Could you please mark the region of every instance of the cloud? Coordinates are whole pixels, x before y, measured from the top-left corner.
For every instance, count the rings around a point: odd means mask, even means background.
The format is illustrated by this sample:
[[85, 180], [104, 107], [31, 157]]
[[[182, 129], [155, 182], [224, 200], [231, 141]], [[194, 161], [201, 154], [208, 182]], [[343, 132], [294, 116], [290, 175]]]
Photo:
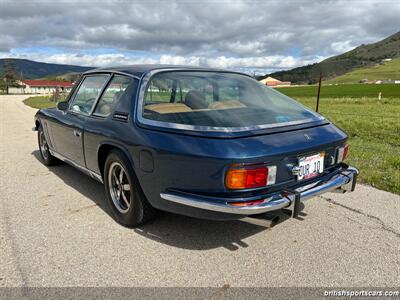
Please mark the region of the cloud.
[[339, 42], [335, 42], [331, 44], [331, 48], [333, 52], [338, 54], [346, 52], [356, 47], [354, 46], [352, 46], [352, 41], [348, 40], [347, 41]]
[[[200, 66], [216, 68], [239, 69], [245, 71], [266, 71], [268, 72], [276, 70], [292, 68], [321, 61], [324, 57], [318, 57], [308, 60], [291, 56], [248, 57], [241, 58], [220, 56], [214, 57], [164, 55], [158, 57], [134, 57], [122, 54], [84, 54], [60, 53], [49, 55], [42, 53], [19, 53], [11, 56], [15, 58], [22, 58], [51, 63], [79, 65], [101, 67], [135, 64], [162, 64], [179, 65]], [[0, 58], [4, 58], [9, 57], [8, 53], [0, 53]]]
[[[183, 1], [78, 1], [72, 0], [55, 2], [39, 1], [0, 1], [0, 49], [4, 50], [31, 47], [47, 47], [61, 49], [65, 54], [42, 55], [47, 61], [95, 65], [119, 64], [132, 61], [167, 62], [175, 64], [192, 64], [234, 68], [238, 67], [283, 69], [297, 66], [346, 51], [363, 43], [369, 43], [383, 38], [399, 30], [400, 1], [359, 0], [347, 1], [342, 0], [316, 1], [209, 1], [205, 2]], [[113, 49], [120, 53], [106, 53], [95, 55], [81, 54], [87, 50], [100, 48]], [[141, 53], [142, 58], [137, 57], [136, 53]], [[126, 53], [136, 54], [134, 58]]]

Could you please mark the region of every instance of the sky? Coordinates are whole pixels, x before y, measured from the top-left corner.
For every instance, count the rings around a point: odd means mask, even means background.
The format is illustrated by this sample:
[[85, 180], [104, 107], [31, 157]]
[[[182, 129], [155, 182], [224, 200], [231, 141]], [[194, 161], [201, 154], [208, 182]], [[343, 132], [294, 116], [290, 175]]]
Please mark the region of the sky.
[[239, 70], [256, 73], [267, 73], [296, 67], [321, 61], [325, 58], [345, 52], [357, 46], [378, 41], [400, 30], [400, 0], [346, 0], [325, 0], [303, 1], [299, 0], [259, 1], [75, 1], [10, 1], [0, 0], [0, 58], [22, 58], [45, 62], [101, 67], [131, 64], [152, 63], [196, 65]]

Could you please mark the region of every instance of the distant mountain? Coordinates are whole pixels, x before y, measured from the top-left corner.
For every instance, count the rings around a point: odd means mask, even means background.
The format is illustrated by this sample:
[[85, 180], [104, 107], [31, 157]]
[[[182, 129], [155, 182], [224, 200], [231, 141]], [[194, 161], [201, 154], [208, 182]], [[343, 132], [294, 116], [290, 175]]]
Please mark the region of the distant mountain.
[[296, 68], [286, 71], [281, 71], [258, 77], [261, 79], [271, 76], [283, 81], [290, 81], [294, 83], [305, 83], [316, 82], [318, 79], [321, 71], [325, 79], [330, 79], [334, 77], [339, 76], [358, 68], [369, 67], [381, 62], [383, 59], [392, 58], [400, 58], [400, 32], [398, 32], [376, 43], [366, 45], [362, 45], [352, 50], [337, 56], [330, 57], [319, 63]]
[[[38, 62], [25, 59], [7, 59], [13, 61], [15, 66], [18, 73], [22, 75], [24, 79], [30, 79], [45, 78], [43, 77], [62, 75], [68, 73], [81, 73], [94, 68], [92, 67], [87, 67], [71, 65], [57, 64]], [[0, 74], [1, 74], [3, 67], [5, 59], [0, 59]]]
[[40, 79], [54, 81], [71, 81], [69, 82], [77, 81], [79, 78], [82, 72], [68, 72], [68, 73], [52, 75], [49, 75], [38, 79]]

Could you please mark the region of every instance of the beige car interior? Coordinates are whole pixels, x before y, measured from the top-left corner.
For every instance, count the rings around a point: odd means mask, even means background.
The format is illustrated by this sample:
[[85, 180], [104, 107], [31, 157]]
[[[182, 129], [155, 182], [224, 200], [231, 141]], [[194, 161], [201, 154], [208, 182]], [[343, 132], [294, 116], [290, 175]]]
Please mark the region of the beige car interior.
[[105, 115], [106, 116], [110, 114], [113, 108], [118, 101], [120, 97], [123, 93], [123, 91], [119, 91], [113, 95], [113, 97], [111, 101], [107, 101], [99, 102], [99, 107], [98, 111], [101, 115]]
[[237, 100], [230, 100], [226, 101], [220, 101], [211, 103], [208, 107], [208, 108], [213, 109], [226, 109], [237, 108], [241, 108], [246, 107], [246, 105]]
[[165, 103], [153, 104], [145, 105], [146, 110], [162, 114], [175, 113], [187, 112], [198, 111], [217, 110], [226, 109], [241, 108], [246, 107], [246, 105], [236, 100], [224, 100], [212, 103], [208, 105], [203, 94], [197, 91], [191, 91], [187, 93], [185, 98], [185, 102], [173, 103]]
[[192, 111], [192, 109], [186, 105], [182, 103], [159, 103], [161, 104], [156, 104], [146, 105], [145, 107], [146, 109], [157, 113], [164, 114], [169, 113], [188, 112]]

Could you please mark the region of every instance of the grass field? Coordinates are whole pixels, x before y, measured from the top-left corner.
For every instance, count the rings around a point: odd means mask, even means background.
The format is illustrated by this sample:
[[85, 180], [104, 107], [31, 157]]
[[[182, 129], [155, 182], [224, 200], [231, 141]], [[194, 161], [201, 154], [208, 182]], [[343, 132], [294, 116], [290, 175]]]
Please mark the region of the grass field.
[[394, 59], [394, 60], [380, 64], [370, 67], [364, 67], [334, 78], [325, 82], [326, 83], [359, 83], [359, 81], [363, 79], [374, 80], [400, 80], [400, 59]]
[[[349, 135], [350, 155], [347, 162], [359, 168], [361, 172], [360, 181], [384, 190], [400, 194], [400, 86], [388, 85], [343, 85], [341, 86], [332, 86], [334, 88], [328, 90], [331, 86], [322, 87], [320, 106], [320, 112], [342, 129]], [[316, 87], [293, 87], [279, 90], [293, 97], [305, 105], [315, 109], [315, 101]], [[23, 101], [28, 105], [36, 108], [56, 106], [54, 102], [50, 102], [44, 97], [33, 97]], [[371, 96], [378, 91], [373, 89], [374, 87], [382, 88], [383, 100], [378, 100], [376, 96]]]
[[[319, 110], [322, 114], [346, 132], [349, 136], [350, 152], [347, 162], [359, 168], [361, 173], [360, 180], [380, 189], [400, 194], [400, 96], [399, 98], [387, 99], [379, 101], [376, 99], [366, 98], [360, 99], [344, 98], [340, 99], [330, 98], [325, 98], [321, 100]], [[311, 108], [315, 108], [315, 98], [302, 98], [298, 100]]]
[[53, 101], [50, 101], [50, 97], [48, 96], [36, 96], [25, 99], [23, 102], [25, 102], [23, 103], [31, 107], [39, 109], [42, 108], [48, 108], [55, 107], [57, 103]]
[[[350, 151], [348, 162], [361, 170], [360, 179], [363, 182], [384, 190], [400, 194], [400, 85], [380, 85], [346, 84], [344, 85], [322, 86], [319, 111], [347, 133], [349, 137]], [[315, 109], [317, 89], [316, 85], [301, 87], [282, 88], [278, 91], [294, 98], [310, 108]], [[378, 101], [377, 94], [382, 91], [382, 99]]]
[[[361, 98], [365, 97], [370, 98], [378, 98], [380, 91], [383, 98], [400, 98], [400, 84], [344, 84], [342, 85], [322, 85], [321, 90], [321, 98], [340, 98], [344, 97], [355, 98]], [[297, 86], [289, 87], [277, 88], [277, 90], [291, 97], [297, 98], [302, 97], [315, 97], [317, 94], [318, 86], [314, 85], [308, 86]]]

